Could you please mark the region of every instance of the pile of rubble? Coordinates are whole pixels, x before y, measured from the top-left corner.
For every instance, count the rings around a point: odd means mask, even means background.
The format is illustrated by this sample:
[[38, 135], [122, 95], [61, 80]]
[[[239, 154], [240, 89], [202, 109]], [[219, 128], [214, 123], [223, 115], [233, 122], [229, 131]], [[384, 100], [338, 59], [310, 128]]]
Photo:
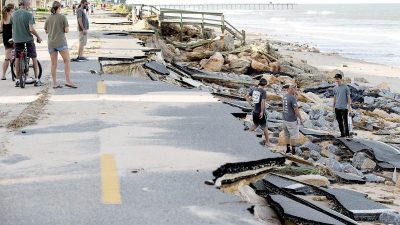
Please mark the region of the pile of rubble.
[[[207, 39], [198, 40], [200, 33], [199, 28], [184, 25], [184, 42], [179, 41], [180, 27], [169, 25], [162, 28], [162, 36], [146, 36], [140, 37], [146, 47], [161, 49], [161, 53], [153, 50], [142, 63], [145, 74], [152, 80], [160, 80], [187, 88], [196, 88], [209, 91], [223, 102], [243, 111], [234, 115], [243, 121], [246, 130], [250, 126], [251, 108], [244, 99], [244, 95], [257, 85], [259, 79], [264, 78], [268, 80], [267, 92], [268, 126], [271, 143], [277, 145], [272, 150], [281, 152], [282, 156], [247, 162], [228, 163], [215, 170], [213, 183], [219, 187], [249, 177], [274, 171], [286, 175], [301, 170], [304, 175], [317, 173], [324, 176], [296, 177], [297, 180], [275, 174], [270, 174], [251, 185], [254, 191], [271, 205], [283, 221], [299, 224], [358, 224], [355, 220], [381, 221], [386, 224], [400, 224], [400, 216], [388, 207], [369, 199], [363, 194], [343, 189], [329, 188], [331, 183], [363, 184], [370, 182], [393, 186], [400, 183], [395, 175], [396, 168], [400, 168], [400, 95], [392, 92], [386, 85], [373, 86], [364, 82], [352, 83], [347, 79], [354, 108], [352, 117], [354, 126], [352, 136], [356, 137], [358, 132], [365, 131], [356, 138], [337, 138], [334, 134], [339, 130], [332, 107], [334, 82], [331, 71], [320, 71], [304, 62], [282, 55], [267, 41], [256, 41], [241, 47], [230, 35], [217, 35], [211, 30], [207, 30]], [[284, 143], [281, 125], [282, 119], [282, 98], [289, 84], [296, 84], [301, 88], [297, 96], [302, 116], [305, 120], [295, 156], [283, 154]], [[298, 195], [312, 196], [329, 200], [332, 204], [326, 207], [322, 207]], [[300, 51], [318, 51], [307, 46], [297, 46]], [[261, 130], [256, 134], [261, 137]]]

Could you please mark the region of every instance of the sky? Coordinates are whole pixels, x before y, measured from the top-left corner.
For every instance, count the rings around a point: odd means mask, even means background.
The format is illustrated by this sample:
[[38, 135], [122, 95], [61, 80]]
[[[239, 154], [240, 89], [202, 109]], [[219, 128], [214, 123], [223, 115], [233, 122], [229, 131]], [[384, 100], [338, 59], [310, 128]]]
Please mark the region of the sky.
[[[399, 3], [400, 5], [400, 0], [246, 0], [245, 3], [266, 3], [270, 2], [277, 3], [286, 3], [309, 4], [351, 4], [360, 3], [364, 4], [373, 3]], [[129, 2], [135, 3], [139, 3], [146, 2], [145, 4], [151, 5], [152, 4], [200, 4], [215, 3], [213, 4], [220, 3], [243, 3], [243, 0], [145, 0], [147, 1], [139, 0], [126, 0]]]

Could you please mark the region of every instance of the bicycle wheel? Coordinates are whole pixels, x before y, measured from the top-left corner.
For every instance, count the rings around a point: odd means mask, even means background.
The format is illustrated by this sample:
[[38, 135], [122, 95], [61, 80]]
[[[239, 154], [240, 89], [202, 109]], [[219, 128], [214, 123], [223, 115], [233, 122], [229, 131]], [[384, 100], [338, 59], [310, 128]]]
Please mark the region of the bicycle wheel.
[[21, 88], [25, 88], [26, 75], [25, 71], [26, 65], [26, 61], [24, 60], [20, 60], [19, 63], [19, 76], [20, 84], [19, 84]]
[[[33, 60], [31, 59], [29, 59], [29, 70], [27, 74], [28, 79], [30, 77], [34, 78], [35, 77], [34, 75], [33, 64]], [[15, 70], [15, 60], [14, 58], [11, 62], [11, 68], [12, 80], [15, 81], [16, 77]], [[38, 79], [41, 79], [42, 73], [42, 67], [40, 62], [38, 59]]]

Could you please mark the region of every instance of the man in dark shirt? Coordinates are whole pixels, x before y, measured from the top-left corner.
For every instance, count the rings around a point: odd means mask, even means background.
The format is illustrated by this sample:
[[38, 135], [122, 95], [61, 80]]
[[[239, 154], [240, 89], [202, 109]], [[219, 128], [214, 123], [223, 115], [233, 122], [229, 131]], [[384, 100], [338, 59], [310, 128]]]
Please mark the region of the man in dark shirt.
[[348, 114], [351, 113], [351, 102], [350, 91], [349, 87], [345, 84], [343, 83], [342, 78], [343, 78], [342, 74], [338, 73], [335, 76], [336, 81], [337, 85], [334, 89], [334, 102], [333, 106], [334, 110], [341, 134], [341, 137], [346, 137], [350, 136], [348, 121]]
[[283, 129], [285, 136], [286, 144], [287, 148], [286, 153], [290, 153], [295, 154], [295, 147], [297, 140], [299, 137], [299, 125], [298, 118], [302, 125], [304, 121], [301, 116], [298, 107], [297, 100], [295, 96], [297, 89], [296, 85], [290, 85], [288, 89], [288, 93], [283, 97]]
[[254, 106], [252, 117], [253, 117], [253, 125], [250, 129], [249, 131], [254, 131], [259, 125], [262, 130], [263, 130], [265, 137], [265, 146], [270, 146], [270, 142], [269, 142], [267, 125], [266, 116], [266, 92], [264, 89], [265, 87], [268, 83], [266, 79], [262, 78], [259, 83], [258, 87], [250, 92], [247, 96], [246, 94], [246, 99], [250, 104]]

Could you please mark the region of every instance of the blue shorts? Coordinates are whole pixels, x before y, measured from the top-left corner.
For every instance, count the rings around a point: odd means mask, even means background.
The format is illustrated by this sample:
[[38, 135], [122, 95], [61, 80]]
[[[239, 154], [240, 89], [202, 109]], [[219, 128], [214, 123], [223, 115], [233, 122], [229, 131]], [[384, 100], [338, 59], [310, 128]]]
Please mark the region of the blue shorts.
[[68, 49], [68, 46], [63, 46], [61, 47], [48, 49], [49, 54], [51, 54], [55, 52], [64, 51], [62, 50]]

